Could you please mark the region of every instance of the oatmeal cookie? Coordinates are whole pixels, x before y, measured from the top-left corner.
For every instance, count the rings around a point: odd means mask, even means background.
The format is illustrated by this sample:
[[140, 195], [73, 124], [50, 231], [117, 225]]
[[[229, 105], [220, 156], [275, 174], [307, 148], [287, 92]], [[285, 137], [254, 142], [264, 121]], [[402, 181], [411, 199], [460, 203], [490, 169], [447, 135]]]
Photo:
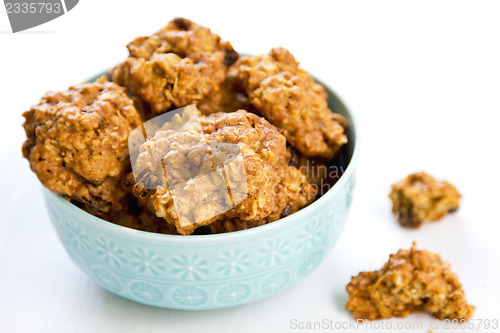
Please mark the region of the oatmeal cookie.
[[285, 154], [286, 148], [286, 138], [264, 119], [243, 110], [230, 113], [217, 113], [207, 116], [202, 116], [194, 106], [186, 108], [182, 115], [178, 114], [169, 122], [164, 124], [150, 139], [141, 145], [135, 168], [140, 176], [134, 188], [134, 194], [158, 216], [175, 225], [180, 234], [190, 234], [198, 227], [209, 224], [224, 218], [256, 221], [270, 217], [277, 219], [287, 207], [294, 212], [314, 198], [314, 193], [310, 191], [305, 176], [296, 174], [286, 164]]
[[137, 38], [128, 45], [129, 55], [128, 59], [111, 70], [109, 74], [113, 81], [125, 87], [132, 93], [142, 98], [150, 107], [152, 113], [157, 114], [164, 112], [173, 106], [177, 108], [191, 104], [198, 103], [219, 93], [221, 84], [224, 80], [227, 67], [237, 59], [238, 55], [229, 43], [221, 40], [219, 36], [213, 33], [209, 29], [183, 18], [176, 18], [165, 27], [150, 36]]
[[379, 271], [363, 272], [353, 278], [346, 288], [349, 295], [349, 299], [346, 305], [346, 309], [352, 311], [353, 316], [357, 319], [367, 319], [372, 320], [388, 318], [395, 316], [404, 317], [414, 312], [426, 312], [439, 319], [463, 319], [467, 320], [472, 317], [475, 307], [467, 303], [464, 292], [456, 274], [450, 270], [450, 265], [442, 261], [439, 255], [425, 250], [417, 250], [415, 242], [410, 250], [400, 250], [395, 254], [391, 254], [389, 260]]
[[274, 210], [265, 218], [258, 220], [244, 220], [240, 218], [226, 218], [218, 220], [205, 227], [213, 234], [230, 232], [244, 230], [272, 222], [290, 215], [294, 213], [313, 202], [316, 198], [317, 192], [315, 187], [308, 183], [306, 176], [302, 174], [299, 170], [294, 167], [289, 166], [278, 169], [281, 180], [277, 186], [275, 204]]
[[453, 185], [445, 181], [436, 180], [431, 176], [424, 172], [418, 172], [408, 176], [403, 180], [393, 185], [392, 190], [389, 196], [393, 204], [392, 211], [399, 222], [403, 227], [415, 228], [420, 226], [425, 222], [438, 220], [442, 218], [450, 212], [456, 211], [459, 207], [459, 201], [461, 196]]
[[120, 186], [120, 180], [130, 166], [128, 148], [128, 136], [133, 129], [141, 124], [140, 116], [124, 89], [116, 84], [102, 78], [94, 83], [84, 83], [73, 86], [63, 92], [48, 92], [39, 103], [23, 114], [26, 120], [23, 126], [26, 132], [27, 139], [23, 146], [23, 156], [29, 160], [31, 168], [45, 187], [54, 192], [84, 204], [93, 214], [102, 214], [114, 209], [122, 209], [127, 193]]
[[230, 67], [227, 76], [243, 87], [252, 103], [259, 112], [263, 116], [283, 133], [290, 144], [306, 156], [330, 159], [336, 155], [342, 145], [348, 141], [344, 132], [347, 127], [347, 122], [341, 115], [334, 113], [328, 108], [327, 95], [323, 87], [314, 81], [312, 77], [305, 71], [299, 68], [298, 63], [290, 52], [282, 48], [274, 48], [266, 55], [248, 56], [240, 59]]

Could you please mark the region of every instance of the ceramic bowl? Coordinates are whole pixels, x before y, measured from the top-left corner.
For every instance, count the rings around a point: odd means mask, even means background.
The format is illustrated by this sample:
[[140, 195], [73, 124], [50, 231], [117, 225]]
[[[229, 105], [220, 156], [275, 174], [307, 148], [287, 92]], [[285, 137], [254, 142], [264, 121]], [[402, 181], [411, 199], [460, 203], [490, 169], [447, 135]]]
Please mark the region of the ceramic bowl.
[[231, 307], [263, 299], [283, 290], [308, 274], [320, 263], [341, 234], [347, 219], [353, 193], [356, 165], [359, 148], [356, 135], [357, 127], [352, 116], [338, 97], [325, 86], [329, 95], [329, 105], [332, 110], [345, 116], [351, 126], [347, 132], [349, 143], [344, 150], [346, 167], [338, 182], [314, 203], [294, 214], [275, 222], [251, 229], [223, 234], [191, 236], [166, 235], [139, 231], [116, 225], [86, 213], [63, 198], [44, 189], [43, 192], [50, 217], [59, 237], [72, 261], [86, 274], [107, 290], [128, 299], [153, 306], [175, 309], [199, 310]]

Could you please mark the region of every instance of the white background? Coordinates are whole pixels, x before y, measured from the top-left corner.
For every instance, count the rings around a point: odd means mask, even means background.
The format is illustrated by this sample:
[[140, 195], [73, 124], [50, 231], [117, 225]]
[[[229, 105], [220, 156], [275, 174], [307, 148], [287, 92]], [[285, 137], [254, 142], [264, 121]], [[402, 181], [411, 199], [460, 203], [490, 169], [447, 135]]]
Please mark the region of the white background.
[[[0, 175], [2, 182], [0, 196], [0, 332], [188, 332], [203, 331], [226, 332], [289, 332], [291, 320], [346, 322], [352, 317], [344, 308], [347, 297], [344, 286], [360, 271], [378, 269], [398, 248], [409, 248], [415, 239], [418, 246], [441, 254], [458, 274], [470, 303], [477, 306], [476, 319], [500, 319], [500, 269], [499, 224], [500, 192], [498, 148], [500, 138], [500, 1], [338, 1], [318, 2], [230, 1], [225, 3], [207, 0], [199, 3], [184, 1], [113, 1], [82, 0], [73, 10], [58, 19], [23, 33], [11, 34], [6, 13], [0, 12]], [[37, 102], [45, 91], [63, 89], [115, 64], [126, 57], [126, 44], [137, 36], [154, 32], [175, 16], [183, 16], [210, 27], [241, 52], [264, 53], [272, 47], [282, 46], [291, 50], [306, 69], [330, 85], [344, 100], [359, 120], [362, 140], [358, 183], [350, 217], [344, 233], [330, 254], [314, 272], [292, 287], [270, 299], [237, 308], [200, 312], [175, 311], [144, 306], [106, 292], [77, 270], [63, 250], [48, 219], [41, 196], [39, 183], [21, 156], [21, 147], [24, 137], [21, 113]], [[389, 186], [407, 174], [423, 169], [439, 178], [449, 179], [463, 195], [462, 206], [458, 212], [440, 222], [427, 225], [417, 231], [402, 229], [390, 214]], [[424, 314], [416, 314], [401, 320], [391, 319], [391, 323], [423, 322], [423, 332], [434, 319]]]

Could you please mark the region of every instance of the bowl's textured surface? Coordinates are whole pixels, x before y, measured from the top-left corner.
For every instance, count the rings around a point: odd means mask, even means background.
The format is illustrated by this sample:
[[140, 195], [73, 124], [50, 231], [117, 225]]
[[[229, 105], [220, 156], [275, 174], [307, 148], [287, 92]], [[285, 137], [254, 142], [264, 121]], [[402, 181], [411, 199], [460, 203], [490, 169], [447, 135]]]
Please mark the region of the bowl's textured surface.
[[130, 229], [112, 224], [86, 213], [61, 197], [44, 189], [44, 195], [51, 220], [70, 258], [80, 269], [109, 291], [140, 303], [167, 308], [197, 310], [229, 307], [259, 300], [282, 290], [312, 271], [321, 261], [340, 235], [348, 215], [355, 179], [355, 170], [358, 151], [354, 121], [344, 105], [328, 88], [330, 108], [346, 117], [351, 127], [348, 132], [349, 142], [346, 153], [348, 166], [339, 180], [327, 193], [311, 205], [288, 217], [261, 227], [221, 235], [182, 236], [155, 234]]

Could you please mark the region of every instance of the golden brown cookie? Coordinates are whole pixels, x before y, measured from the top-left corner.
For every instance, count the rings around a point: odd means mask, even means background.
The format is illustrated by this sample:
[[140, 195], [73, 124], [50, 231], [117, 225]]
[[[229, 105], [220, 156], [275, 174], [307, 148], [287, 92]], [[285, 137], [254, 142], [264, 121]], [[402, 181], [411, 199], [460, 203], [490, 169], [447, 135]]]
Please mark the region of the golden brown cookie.
[[116, 84], [102, 78], [94, 83], [84, 83], [73, 86], [63, 92], [48, 92], [39, 103], [23, 114], [26, 119], [24, 126], [28, 138], [23, 146], [23, 156], [29, 160], [31, 168], [45, 187], [52, 191], [82, 203], [94, 214], [102, 214], [112, 209], [122, 209], [127, 192], [120, 187], [120, 180], [130, 166], [128, 148], [128, 136], [133, 129], [141, 124], [140, 116], [124, 89]]
[[442, 218], [450, 212], [456, 211], [459, 207], [459, 201], [461, 196], [453, 185], [445, 181], [436, 180], [431, 176], [424, 172], [418, 172], [408, 176], [403, 180], [393, 185], [392, 190], [389, 196], [392, 201], [393, 205], [392, 211], [399, 222], [403, 227], [415, 228], [420, 226], [425, 222], [438, 220]]
[[354, 318], [374, 320], [388, 318], [395, 316], [404, 317], [414, 312], [426, 312], [439, 319], [470, 319], [473, 314], [475, 307], [467, 303], [464, 292], [456, 274], [450, 270], [450, 265], [442, 261], [439, 255], [425, 250], [417, 250], [415, 242], [410, 250], [400, 250], [395, 254], [391, 254], [388, 262], [378, 271], [362, 272], [357, 276], [352, 278], [346, 288], [349, 295], [349, 299], [346, 305], [346, 309], [352, 311]]
[[207, 116], [200, 115], [195, 107], [188, 107], [184, 113], [176, 115], [140, 147], [135, 170], [141, 170], [133, 192], [150, 210], [170, 223], [175, 224], [179, 233], [190, 234], [198, 227], [226, 218], [235, 218], [247, 221], [255, 221], [267, 218], [277, 220], [286, 209], [293, 212], [313, 201], [315, 197], [314, 189], [310, 188], [306, 178], [297, 169], [287, 166], [285, 157], [286, 151], [286, 139], [277, 129], [262, 118], [242, 110], [230, 113], [217, 113]]
[[222, 41], [220, 37], [212, 32], [207, 28], [183, 18], [176, 18], [165, 27], [150, 36], [137, 38], [128, 45], [129, 55], [128, 59], [111, 70], [109, 74], [113, 81], [125, 87], [132, 93], [142, 98], [150, 107], [152, 113], [157, 114], [164, 112], [172, 107], [180, 107], [192, 104], [196, 104], [219, 93], [221, 83], [224, 79], [227, 67], [237, 59], [238, 55], [229, 43]]
[[347, 141], [345, 133], [347, 123], [341, 115], [333, 113], [328, 107], [327, 95], [323, 87], [314, 81], [308, 73], [298, 67], [298, 63], [290, 52], [282, 48], [274, 48], [266, 55], [247, 56], [240, 59], [230, 67], [227, 75], [229, 79], [235, 81], [244, 88], [252, 103], [261, 115], [278, 128], [285, 136], [288, 142], [306, 156], [331, 159]]

